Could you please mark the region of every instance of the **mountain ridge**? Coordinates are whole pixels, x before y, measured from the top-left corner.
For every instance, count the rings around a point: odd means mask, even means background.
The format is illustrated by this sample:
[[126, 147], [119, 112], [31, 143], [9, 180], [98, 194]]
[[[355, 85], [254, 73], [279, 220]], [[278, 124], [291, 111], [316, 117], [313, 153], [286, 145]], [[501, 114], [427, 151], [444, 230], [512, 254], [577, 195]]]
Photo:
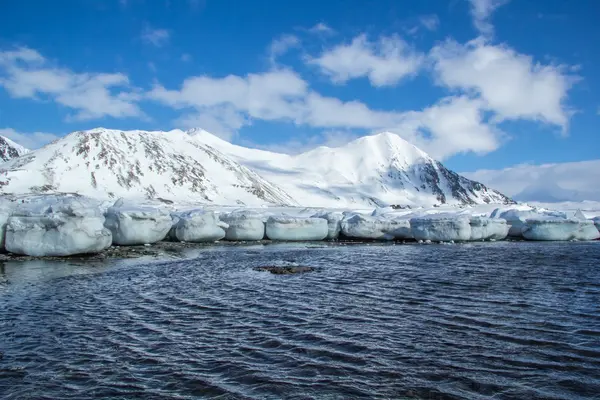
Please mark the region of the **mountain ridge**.
[[36, 193], [75, 192], [96, 197], [159, 197], [175, 201], [191, 201], [201, 203], [241, 205], [296, 205], [322, 207], [356, 207], [365, 206], [499, 203], [511, 202], [509, 198], [483, 185], [460, 176], [395, 134], [387, 132], [360, 138], [345, 145], [331, 148], [322, 146], [294, 156], [239, 146], [225, 141], [201, 129], [161, 131], [125, 131], [96, 128], [86, 131], [74, 132], [42, 148], [0, 165], [0, 189], [4, 193]]

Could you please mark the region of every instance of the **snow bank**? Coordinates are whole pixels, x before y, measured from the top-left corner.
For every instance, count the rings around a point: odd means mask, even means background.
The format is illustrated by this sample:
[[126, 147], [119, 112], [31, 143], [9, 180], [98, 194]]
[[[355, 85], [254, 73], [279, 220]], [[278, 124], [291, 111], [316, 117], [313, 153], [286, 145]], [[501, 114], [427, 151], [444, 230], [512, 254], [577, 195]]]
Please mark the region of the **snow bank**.
[[359, 214], [347, 214], [341, 222], [342, 233], [347, 237], [361, 239], [386, 240], [403, 239], [412, 238], [409, 220], [397, 219], [387, 219]]
[[508, 234], [511, 237], [522, 237], [522, 229], [524, 228], [526, 219], [547, 218], [566, 218], [567, 216], [564, 212], [544, 210], [534, 209], [522, 210], [524, 209], [511, 209], [503, 211], [496, 209], [491, 213], [491, 218], [500, 218], [506, 220], [506, 221], [510, 228]]
[[324, 240], [328, 234], [328, 225], [327, 220], [320, 218], [305, 218], [282, 216], [270, 216], [266, 223], [266, 235], [270, 240], [291, 241]]
[[509, 231], [509, 227], [506, 220], [498, 218], [474, 217], [470, 217], [471, 234], [469, 240], [473, 241], [484, 240], [502, 240], [506, 238]]
[[328, 229], [328, 233], [326, 239], [329, 240], [333, 240], [338, 238], [341, 231], [341, 222], [344, 217], [343, 212], [322, 212], [312, 215], [313, 218], [322, 218], [327, 221]]
[[242, 212], [237, 211], [219, 216], [221, 220], [228, 225], [225, 231], [225, 239], [233, 241], [255, 241], [262, 240], [265, 236], [265, 223], [261, 214], [252, 211]]
[[177, 222], [174, 227], [174, 235], [178, 241], [195, 242], [212, 242], [225, 238], [225, 230], [229, 225], [219, 220], [215, 212], [202, 210], [192, 210], [180, 214]]
[[137, 245], [154, 243], [162, 240], [165, 238], [172, 226], [172, 219], [168, 211], [158, 208], [127, 206], [123, 206], [119, 207], [117, 202], [116, 206], [107, 209], [105, 216], [106, 216], [105, 227], [111, 231], [113, 238], [113, 243], [117, 245]]
[[417, 240], [446, 241], [467, 241], [471, 240], [471, 218], [467, 216], [462, 216], [443, 214], [436, 214], [438, 215], [424, 216], [410, 219], [410, 224], [413, 237]]
[[5, 244], [6, 250], [12, 253], [33, 256], [65, 256], [89, 253], [97, 253], [111, 246], [112, 240], [111, 232], [104, 228], [104, 217], [74, 217], [59, 213], [52, 213], [47, 215], [33, 216], [13, 216], [8, 219]]
[[580, 240], [594, 240], [599, 238], [600, 234], [592, 221], [583, 219], [573, 218], [553, 218], [549, 217], [543, 218], [539, 217], [535, 219], [527, 219], [522, 230], [523, 237], [528, 240], [543, 241], [557, 241]]

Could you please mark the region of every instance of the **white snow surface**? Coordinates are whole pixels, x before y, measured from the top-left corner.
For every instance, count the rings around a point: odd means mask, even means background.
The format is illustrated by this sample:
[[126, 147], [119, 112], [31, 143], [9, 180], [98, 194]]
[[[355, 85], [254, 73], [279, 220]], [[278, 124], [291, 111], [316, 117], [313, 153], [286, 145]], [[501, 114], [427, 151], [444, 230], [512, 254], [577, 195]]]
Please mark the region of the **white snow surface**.
[[225, 141], [201, 129], [194, 129], [188, 133], [201, 143], [210, 146], [256, 172], [288, 193], [300, 204], [307, 206], [350, 208], [355, 207], [370, 207], [394, 204], [429, 205], [440, 203], [456, 204], [469, 203], [503, 203], [508, 199], [496, 191], [461, 177], [447, 169], [424, 152], [395, 134], [387, 132], [360, 138], [341, 147], [332, 148], [322, 147], [294, 156], [238, 146]]
[[185, 212], [179, 215], [176, 224], [173, 226], [175, 238], [180, 241], [193, 242], [213, 242], [223, 239], [226, 235], [225, 231], [228, 227], [227, 223], [222, 222], [214, 212], [199, 209]]
[[285, 216], [270, 216], [266, 223], [266, 235], [270, 240], [283, 241], [315, 241], [324, 240], [328, 234], [328, 227], [327, 220], [320, 218], [308, 218]]
[[289, 195], [254, 172], [232, 160], [215, 149], [202, 143], [180, 129], [167, 132], [131, 131], [126, 132], [100, 128], [91, 130], [74, 132], [42, 148], [0, 165], [0, 184], [3, 193], [23, 194], [28, 193], [76, 193], [102, 199], [121, 197], [140, 200], [147, 198], [163, 199], [167, 202], [178, 202], [250, 205], [256, 206], [268, 204], [297, 205]]
[[574, 218], [567, 218], [549, 217], [543, 218], [539, 217], [534, 219], [527, 219], [522, 229], [522, 234], [525, 239], [539, 241], [557, 241], [580, 240], [594, 240], [600, 238], [600, 234], [595, 226], [593, 221], [589, 220]]
[[408, 220], [396, 218], [388, 218], [351, 213], [348, 213], [341, 222], [341, 230], [345, 237], [360, 239], [384, 240], [405, 239], [412, 238], [411, 228]]
[[170, 214], [167, 210], [159, 208], [127, 206], [116, 207], [112, 206], [106, 211], [106, 215], [105, 227], [111, 231], [113, 238], [113, 244], [120, 245], [138, 245], [155, 243], [164, 239], [169, 232], [172, 226], [172, 219]]

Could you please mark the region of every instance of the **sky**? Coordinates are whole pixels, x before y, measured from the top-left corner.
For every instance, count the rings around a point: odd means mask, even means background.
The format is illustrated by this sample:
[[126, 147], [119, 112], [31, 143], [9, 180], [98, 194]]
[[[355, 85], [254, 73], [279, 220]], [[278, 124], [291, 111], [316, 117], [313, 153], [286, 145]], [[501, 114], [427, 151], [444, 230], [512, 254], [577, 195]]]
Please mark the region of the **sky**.
[[245, 0], [62, 0], [58, 2], [26, 0], [0, 0], [0, 134], [32, 149], [73, 131], [98, 127], [121, 129], [165, 130], [200, 127], [236, 144], [296, 154], [320, 145], [337, 146], [364, 135], [389, 130], [412, 142], [457, 171], [495, 170], [520, 165], [574, 162], [599, 158], [598, 131], [600, 120], [600, 54], [596, 49], [600, 39], [600, 2], [593, 0], [566, 1], [486, 0], [362, 0], [295, 1]]

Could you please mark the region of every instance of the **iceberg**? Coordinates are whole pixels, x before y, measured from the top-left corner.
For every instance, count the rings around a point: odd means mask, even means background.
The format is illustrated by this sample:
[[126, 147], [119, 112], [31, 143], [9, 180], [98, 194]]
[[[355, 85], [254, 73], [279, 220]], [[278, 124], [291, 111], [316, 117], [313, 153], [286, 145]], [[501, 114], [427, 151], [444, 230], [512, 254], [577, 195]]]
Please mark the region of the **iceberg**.
[[266, 235], [270, 240], [283, 241], [313, 241], [324, 240], [329, 233], [327, 220], [320, 218], [310, 218], [282, 216], [270, 216], [266, 222]]
[[191, 210], [180, 214], [177, 222], [174, 227], [174, 234], [177, 240], [189, 242], [212, 242], [220, 240], [225, 237], [225, 230], [229, 225], [221, 221], [213, 211], [197, 210]]
[[595, 225], [595, 226], [599, 232], [600, 230], [600, 216], [598, 217], [596, 217], [592, 220]]
[[6, 230], [8, 222], [8, 220], [10, 216], [10, 211], [8, 210], [0, 210], [0, 252], [4, 252], [5, 250], [5, 242]]
[[322, 218], [327, 221], [328, 229], [328, 233], [326, 239], [329, 240], [334, 240], [338, 238], [341, 231], [341, 222], [344, 217], [343, 212], [323, 212], [312, 215], [312, 218]]
[[539, 241], [558, 241], [581, 240], [594, 240], [600, 238], [600, 233], [591, 220], [573, 218], [539, 217], [535, 219], [527, 219], [522, 230], [523, 237], [528, 240]]
[[82, 216], [71, 216], [61, 213], [49, 213], [45, 215], [32, 216], [11, 216], [8, 220], [5, 243], [6, 250], [12, 253], [31, 256], [68, 256], [77, 254], [96, 253], [110, 247], [112, 240], [111, 232], [104, 228], [104, 217]]
[[[415, 240], [427, 240], [443, 242], [448, 241], [467, 241], [471, 240], [472, 229], [471, 228], [471, 217], [460, 215], [434, 214], [433, 215], [418, 217], [410, 219], [410, 224], [413, 236]], [[479, 229], [477, 233], [479, 235]]]
[[473, 241], [486, 240], [502, 240], [506, 238], [509, 231], [509, 227], [506, 220], [498, 218], [491, 218], [474, 216], [470, 218], [471, 235], [469, 240]]
[[228, 225], [225, 231], [225, 239], [232, 241], [258, 241], [264, 239], [265, 235], [265, 223], [261, 214], [250, 211], [245, 212], [233, 212], [229, 214], [220, 215], [221, 222], [222, 221]]
[[108, 208], [105, 214], [106, 219], [105, 223], [105, 227], [111, 231], [113, 238], [113, 243], [117, 245], [138, 245], [155, 243], [164, 239], [169, 232], [172, 226], [172, 219], [170, 214], [165, 210], [159, 208], [128, 206], [119, 206], [117, 204]]
[[379, 217], [369, 216], [361, 214], [347, 214], [341, 222], [341, 229], [344, 236], [351, 238], [361, 239], [382, 240], [407, 239], [412, 238], [410, 224], [409, 220], [403, 219], [386, 219]]

